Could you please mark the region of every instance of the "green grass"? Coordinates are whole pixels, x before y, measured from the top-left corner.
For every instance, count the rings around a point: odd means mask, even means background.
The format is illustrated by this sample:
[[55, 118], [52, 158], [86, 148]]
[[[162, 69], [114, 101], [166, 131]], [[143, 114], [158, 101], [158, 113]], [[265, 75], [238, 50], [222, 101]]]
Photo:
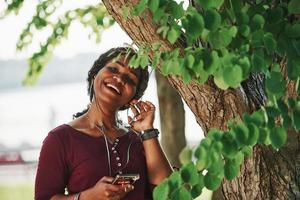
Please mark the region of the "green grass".
[[[32, 184], [28, 184], [8, 185], [1, 185], [0, 183], [0, 200], [32, 200], [34, 197], [34, 188], [33, 183]], [[212, 195], [211, 191], [208, 190], [204, 188], [202, 193], [203, 194], [196, 198], [196, 200], [207, 200], [211, 199], [211, 195]]]
[[16, 185], [0, 185], [0, 199], [3, 200], [32, 200], [34, 197], [34, 188], [33, 184], [20, 184]]

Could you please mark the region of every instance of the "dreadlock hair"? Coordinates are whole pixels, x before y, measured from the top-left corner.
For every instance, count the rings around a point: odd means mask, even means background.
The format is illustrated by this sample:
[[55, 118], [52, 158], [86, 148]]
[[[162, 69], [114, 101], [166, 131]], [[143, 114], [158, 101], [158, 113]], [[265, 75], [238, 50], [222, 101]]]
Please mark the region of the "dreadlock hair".
[[[93, 85], [94, 83], [94, 79], [97, 74], [108, 62], [113, 60], [119, 58], [119, 56], [124, 56], [128, 60], [134, 56], [136, 55], [136, 54], [135, 50], [129, 47], [119, 47], [115, 48], [112, 48], [106, 52], [100, 55], [99, 57], [94, 63], [91, 69], [89, 70], [87, 79], [88, 87], [87, 89], [90, 101], [91, 102], [92, 102], [94, 95]], [[138, 66], [137, 70], [139, 71], [139, 75], [138, 79], [139, 79], [135, 95], [132, 99], [140, 99], [144, 93], [144, 92], [148, 85], [149, 75], [149, 73], [147, 67], [144, 69]], [[86, 108], [86, 109], [73, 115], [73, 118], [77, 118], [82, 115], [88, 111], [89, 107]], [[124, 110], [128, 107], [124, 106], [120, 108], [120, 110]]]

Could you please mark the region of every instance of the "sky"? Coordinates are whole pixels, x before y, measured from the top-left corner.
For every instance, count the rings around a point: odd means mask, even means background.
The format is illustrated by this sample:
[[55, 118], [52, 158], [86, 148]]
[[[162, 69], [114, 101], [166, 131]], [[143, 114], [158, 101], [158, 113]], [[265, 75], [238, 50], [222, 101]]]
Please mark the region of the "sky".
[[[57, 124], [68, 122], [70, 116], [75, 112], [85, 107], [88, 102], [88, 97], [80, 94], [86, 94], [86, 87], [84, 82], [80, 84], [68, 84], [57, 87], [51, 87], [43, 88], [35, 87], [29, 90], [14, 91], [10, 91], [0, 94], [0, 117], [5, 120], [0, 121], [0, 142], [4, 142], [9, 146], [14, 146], [19, 145], [20, 141], [27, 140], [38, 146], [46, 135], [49, 129], [48, 121], [51, 116], [51, 110], [55, 110], [58, 114]], [[117, 24], [103, 32], [101, 43], [97, 44], [88, 38], [89, 31], [84, 28], [79, 24], [74, 23], [70, 28], [68, 39], [63, 41], [54, 51], [55, 56], [64, 58], [76, 56], [81, 53], [98, 53], [113, 47], [123, 45], [126, 43], [130, 44], [132, 41], [122, 29]], [[15, 46], [19, 35], [28, 22], [31, 18], [35, 11], [36, 0], [24, 1], [24, 6], [20, 11], [18, 16], [11, 15], [4, 19], [0, 20], [0, 45], [0, 60], [17, 59], [23, 59], [27, 58], [39, 47], [39, 43], [45, 40], [48, 33], [46, 32], [37, 33], [36, 38], [33, 43], [29, 48], [21, 52], [17, 52]], [[185, 104], [186, 116], [186, 125], [187, 139], [195, 141], [200, 140], [203, 136], [202, 132], [190, 110]], [[83, 1], [64, 1], [64, 3], [58, 11], [58, 16], [66, 10], [84, 6], [85, 5], [98, 3], [100, 0], [87, 0]], [[156, 87], [154, 82], [146, 94], [145, 100], [151, 99], [158, 108], [158, 103], [156, 97]], [[3, 1], [0, 5], [0, 13], [3, 9]], [[155, 125], [158, 125], [159, 117], [156, 117]], [[75, 97], [78, 101], [72, 101]]]
[[[35, 6], [38, 2], [35, 0], [28, 1], [24, 1], [24, 4], [19, 13], [18, 16], [11, 14], [5, 18], [0, 20], [0, 45], [0, 60], [28, 58], [33, 52], [37, 51], [41, 42], [45, 41], [50, 32], [48, 31], [36, 32], [34, 37], [33, 43], [28, 48], [21, 52], [16, 52], [16, 43], [20, 34], [35, 13]], [[109, 29], [104, 31], [101, 43], [96, 43], [88, 38], [90, 31], [85, 28], [79, 23], [73, 23], [70, 28], [68, 38], [61, 43], [54, 51], [54, 55], [60, 57], [71, 57], [83, 52], [100, 52], [113, 46], [123, 45], [125, 43], [131, 43], [131, 39], [127, 35], [118, 25], [115, 25]], [[92, 5], [97, 4], [100, 0], [86, 0], [82, 1], [63, 1], [63, 3], [57, 11], [56, 16], [60, 16], [64, 11], [74, 9], [78, 7], [83, 7], [87, 5]], [[1, 0], [0, 5], [0, 14], [4, 8], [4, 4]]]

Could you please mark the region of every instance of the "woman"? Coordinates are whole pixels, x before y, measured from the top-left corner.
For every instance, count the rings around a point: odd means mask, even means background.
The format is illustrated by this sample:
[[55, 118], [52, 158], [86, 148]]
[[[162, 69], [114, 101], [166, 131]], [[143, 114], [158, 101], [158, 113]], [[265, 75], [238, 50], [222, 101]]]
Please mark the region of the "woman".
[[[50, 132], [44, 141], [40, 155], [35, 185], [35, 199], [40, 200], [81, 199], [79, 200], [125, 199], [139, 200], [152, 198], [151, 189], [172, 173], [171, 167], [160, 146], [157, 138], [158, 132], [153, 126], [155, 107], [151, 102], [138, 101], [147, 87], [149, 76], [147, 69], [136, 68], [138, 69], [129, 68], [128, 62], [135, 53], [131, 48], [115, 48], [101, 55], [90, 70], [88, 76], [88, 89], [91, 103], [87, 109], [75, 115], [75, 119], [67, 124], [59, 126]], [[115, 174], [138, 174], [140, 178], [133, 184], [118, 185], [112, 184]], [[129, 129], [124, 128], [116, 118], [117, 111], [130, 108], [135, 116], [128, 117]]]

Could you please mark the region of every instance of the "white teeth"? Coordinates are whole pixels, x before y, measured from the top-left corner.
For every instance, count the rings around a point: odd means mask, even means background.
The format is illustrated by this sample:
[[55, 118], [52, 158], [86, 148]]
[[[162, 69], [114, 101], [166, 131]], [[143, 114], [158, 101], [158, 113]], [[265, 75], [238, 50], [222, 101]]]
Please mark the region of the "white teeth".
[[107, 86], [113, 88], [115, 91], [116, 89], [116, 91], [119, 95], [120, 93], [119, 89], [115, 86], [111, 84], [108, 83]]

